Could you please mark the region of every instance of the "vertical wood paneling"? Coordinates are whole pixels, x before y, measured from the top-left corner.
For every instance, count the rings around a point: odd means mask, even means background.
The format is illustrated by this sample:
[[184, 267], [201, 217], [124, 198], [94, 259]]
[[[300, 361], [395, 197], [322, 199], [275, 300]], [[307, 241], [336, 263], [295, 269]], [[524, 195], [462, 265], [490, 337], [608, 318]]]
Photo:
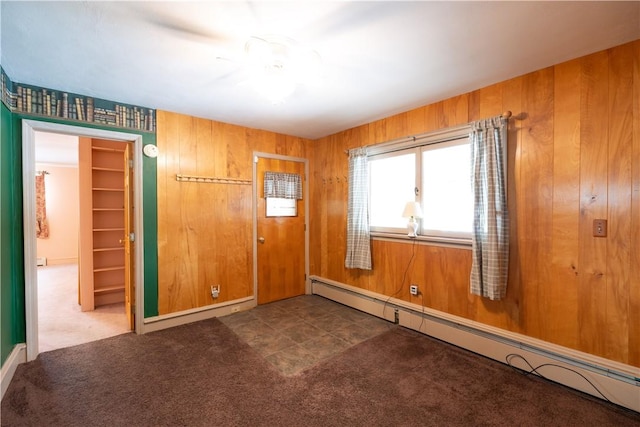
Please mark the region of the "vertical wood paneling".
[[444, 112], [443, 119], [444, 127], [451, 127], [465, 124], [469, 122], [468, 113], [468, 95], [461, 95], [443, 101], [442, 103]]
[[609, 92], [608, 115], [612, 118], [609, 122], [608, 166], [608, 205], [609, 231], [607, 240], [606, 309], [605, 357], [610, 358], [618, 356], [628, 360], [629, 320], [630, 262], [631, 239], [638, 240], [640, 236], [631, 237], [632, 188], [633, 122], [633, 55], [633, 45], [627, 45], [609, 50]]
[[[157, 142], [160, 153], [158, 161], [158, 302], [160, 314], [172, 313], [245, 297], [253, 295], [252, 185], [196, 183], [175, 181], [175, 174], [187, 174], [225, 178], [252, 179], [252, 151], [260, 151], [290, 155], [289, 150], [297, 157], [305, 157], [304, 146], [309, 142], [299, 138], [291, 138], [266, 132], [158, 110], [158, 131]], [[210, 289], [211, 285], [220, 285], [220, 297], [216, 300], [212, 299]]]
[[601, 356], [606, 353], [605, 345], [602, 335], [606, 328], [606, 289], [607, 239], [592, 237], [592, 228], [593, 220], [598, 218], [607, 219], [607, 171], [609, 118], [608, 113], [608, 60], [606, 52], [601, 52], [582, 58], [581, 95], [581, 115], [580, 202], [580, 236], [578, 314], [579, 336], [578, 349]]
[[578, 325], [577, 305], [579, 264], [578, 259], [579, 249], [580, 175], [580, 92], [581, 64], [579, 60], [574, 60], [555, 67], [554, 147], [553, 172], [555, 184], [553, 188], [553, 214], [551, 234], [552, 240], [551, 276], [563, 286], [548, 286], [547, 297], [548, 316], [552, 319], [563, 318], [564, 322], [554, 322], [548, 325], [545, 336], [561, 341], [573, 347], [577, 347]]
[[523, 78], [517, 78], [505, 82], [503, 86], [503, 111], [511, 111], [513, 115], [508, 124], [507, 151], [507, 202], [510, 226], [509, 249], [509, 269], [507, 287], [507, 292], [504, 304], [504, 309], [508, 314], [507, 324], [509, 330], [521, 332], [522, 328], [521, 308], [522, 282], [519, 237], [519, 228], [518, 201], [522, 194], [519, 190], [521, 182], [519, 173], [521, 161], [520, 153], [522, 129], [522, 120], [517, 119], [522, 116]]
[[408, 135], [413, 135], [418, 134], [424, 131], [426, 118], [425, 117], [425, 108], [419, 108], [409, 111], [407, 114], [407, 129]]
[[546, 315], [547, 290], [551, 282], [549, 272], [551, 245], [553, 172], [553, 69], [547, 68], [523, 77], [523, 108], [528, 114], [523, 124], [520, 178], [523, 195], [518, 213], [522, 232], [520, 236], [522, 240], [521, 251], [523, 286], [523, 310], [525, 326], [529, 334], [535, 337], [543, 338], [551, 321]]
[[[640, 194], [640, 40], [630, 44], [568, 62], [356, 128], [317, 141], [312, 161], [313, 179], [318, 180], [348, 166], [344, 149], [382, 142], [403, 133], [411, 135], [484, 118], [511, 109], [515, 117], [510, 120], [508, 160], [509, 210], [511, 215], [509, 288], [505, 300], [493, 303], [469, 295], [470, 250], [417, 245], [414, 260], [409, 264], [413, 244], [373, 240], [374, 271], [346, 270], [343, 266], [344, 231], [346, 220], [346, 186], [339, 191], [319, 182], [312, 183], [319, 198], [312, 214], [312, 241], [316, 248], [317, 269], [311, 273], [384, 294], [460, 316], [635, 366], [640, 365]], [[596, 239], [592, 235], [592, 222], [596, 217], [609, 220], [609, 237]], [[424, 297], [410, 297], [407, 287], [412, 283], [419, 284]], [[411, 265], [403, 285], [402, 278], [407, 265]]]
[[629, 334], [629, 358], [628, 363], [634, 366], [640, 366], [640, 237], [640, 119], [640, 40], [632, 43], [633, 71], [633, 103], [632, 107], [633, 115], [632, 168], [631, 221], [630, 271]]

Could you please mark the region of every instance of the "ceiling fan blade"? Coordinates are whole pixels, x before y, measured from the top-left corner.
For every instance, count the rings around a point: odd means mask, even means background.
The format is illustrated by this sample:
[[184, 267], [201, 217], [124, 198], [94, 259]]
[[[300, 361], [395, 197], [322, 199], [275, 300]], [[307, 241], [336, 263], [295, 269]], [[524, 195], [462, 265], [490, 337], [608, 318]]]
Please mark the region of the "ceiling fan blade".
[[171, 13], [171, 9], [165, 9], [173, 5], [168, 4], [163, 11], [152, 3], [128, 3], [129, 9], [135, 14], [139, 15], [139, 19], [157, 28], [167, 30], [172, 34], [179, 37], [202, 43], [221, 42], [228, 42], [230, 38], [226, 35], [188, 19], [186, 14], [184, 13], [179, 16], [175, 13]]

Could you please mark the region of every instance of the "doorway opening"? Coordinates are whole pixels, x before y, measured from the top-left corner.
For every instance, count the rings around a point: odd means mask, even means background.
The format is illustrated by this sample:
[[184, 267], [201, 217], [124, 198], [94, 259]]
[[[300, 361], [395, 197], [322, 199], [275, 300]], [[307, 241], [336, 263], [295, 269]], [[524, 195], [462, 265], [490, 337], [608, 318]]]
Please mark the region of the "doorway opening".
[[[38, 268], [44, 273], [46, 269], [53, 270], [53, 265], [37, 267], [45, 263], [37, 254], [36, 223], [36, 141], [38, 133], [45, 133], [126, 142], [130, 147], [128, 164], [133, 165], [128, 178], [132, 189], [130, 204], [136, 207], [135, 212], [129, 219], [135, 234], [131, 234], [131, 239], [142, 239], [143, 222], [142, 207], [142, 136], [138, 134], [89, 128], [30, 120], [22, 120], [23, 194], [25, 289], [26, 327], [27, 360], [34, 360], [40, 352], [39, 339], [39, 293], [46, 297], [45, 289], [40, 292], [39, 279], [41, 275]], [[130, 302], [134, 312], [141, 313], [144, 305], [143, 294], [143, 268], [142, 245], [127, 244], [131, 270], [131, 289]], [[137, 333], [142, 333], [143, 323], [142, 316], [137, 316], [129, 324], [123, 312], [122, 317], [127, 326], [123, 333], [132, 330]], [[75, 286], [77, 291], [78, 283], [78, 270], [72, 266], [67, 272], [58, 271], [67, 277], [75, 276]], [[78, 304], [78, 297], [71, 303]], [[50, 349], [44, 344], [42, 350]], [[104, 338], [98, 335], [96, 339]], [[65, 270], [62, 266], [59, 270]]]
[[[36, 229], [38, 320], [38, 343], [40, 352], [58, 349], [110, 337], [131, 331], [125, 311], [124, 296], [115, 291], [107, 294], [111, 299], [110, 304], [103, 304], [88, 308], [81, 303], [88, 298], [83, 287], [79, 267], [81, 243], [93, 237], [90, 229], [84, 229], [78, 224], [92, 220], [93, 199], [90, 191], [80, 191], [82, 187], [91, 187], [91, 176], [86, 177], [92, 159], [79, 156], [92, 153], [85, 146], [92, 143], [91, 139], [69, 135], [44, 132], [36, 132], [35, 149], [36, 185], [36, 218], [42, 217], [42, 225]], [[124, 181], [122, 161], [111, 171], [107, 172], [108, 178], [116, 181], [111, 187], [118, 187]], [[123, 211], [113, 210], [109, 211], [98, 211], [100, 216], [108, 215], [116, 219], [123, 218]], [[120, 259], [119, 264], [124, 262], [124, 249], [121, 245], [108, 253]], [[111, 274], [117, 279], [124, 274], [122, 270], [113, 269]], [[114, 192], [114, 197], [122, 199], [122, 193]], [[90, 211], [81, 213], [81, 207]], [[113, 144], [127, 144], [121, 141]]]

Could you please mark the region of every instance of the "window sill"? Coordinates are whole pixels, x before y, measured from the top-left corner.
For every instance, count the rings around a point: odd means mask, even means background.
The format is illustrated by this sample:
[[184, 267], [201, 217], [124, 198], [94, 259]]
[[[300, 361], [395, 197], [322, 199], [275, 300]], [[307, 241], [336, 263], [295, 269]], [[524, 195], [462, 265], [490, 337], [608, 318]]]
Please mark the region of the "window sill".
[[470, 238], [454, 238], [431, 236], [423, 236], [419, 235], [414, 238], [410, 237], [406, 234], [382, 232], [370, 232], [371, 239], [382, 241], [407, 242], [417, 242], [420, 244], [436, 246], [449, 247], [471, 250], [472, 248], [472, 242]]

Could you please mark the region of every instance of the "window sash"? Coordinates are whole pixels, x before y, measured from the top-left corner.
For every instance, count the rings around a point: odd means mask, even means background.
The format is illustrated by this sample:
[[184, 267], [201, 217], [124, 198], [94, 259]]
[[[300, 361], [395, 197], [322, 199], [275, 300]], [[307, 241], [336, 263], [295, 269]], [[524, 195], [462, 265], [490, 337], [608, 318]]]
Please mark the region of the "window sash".
[[[419, 175], [420, 165], [420, 154], [419, 149], [407, 149], [371, 156], [369, 156], [370, 180], [370, 186], [369, 191], [371, 215], [370, 216], [370, 228], [371, 232], [393, 233], [398, 234], [402, 233], [407, 234], [407, 219], [401, 217], [402, 211], [406, 202], [413, 200], [419, 201], [415, 194], [415, 189], [419, 188], [420, 179]], [[385, 178], [380, 174], [376, 174], [376, 169], [379, 165], [376, 161], [396, 158], [402, 156], [413, 156], [414, 170], [412, 174], [413, 178], [407, 182], [407, 188], [400, 189], [394, 188], [388, 191], [381, 197], [377, 194], [372, 194], [372, 188], [376, 187], [376, 182], [379, 183]], [[378, 204], [383, 204], [389, 206], [397, 207], [398, 221], [391, 225], [392, 226], [376, 224], [379, 217], [373, 214]], [[385, 196], [385, 200], [380, 200]]]
[[[420, 201], [425, 218], [420, 221], [421, 235], [426, 236], [453, 238], [471, 241], [472, 235], [473, 207], [473, 194], [471, 190], [471, 176], [470, 149], [468, 135], [466, 137], [439, 143], [427, 145], [421, 148], [420, 153], [423, 169], [421, 170], [423, 177], [421, 181], [421, 196]], [[428, 198], [439, 190], [438, 189], [442, 187], [437, 183], [435, 189], [431, 186], [427, 185], [425, 181], [431, 172], [424, 156], [437, 151], [455, 147], [467, 147], [467, 161], [464, 165], [463, 177], [454, 176], [453, 190], [459, 191], [463, 194], [467, 196], [467, 200], [452, 200], [459, 202], [457, 207], [451, 205], [448, 200], [442, 200], [444, 196], [440, 199], [436, 201]], [[468, 218], [468, 225], [466, 230], [445, 229], [429, 227], [431, 225], [443, 224], [441, 223], [447, 219], [440, 218], [429, 223], [429, 213], [435, 210], [433, 206], [439, 203], [441, 206], [447, 205], [449, 211], [454, 210], [456, 213], [465, 208]], [[438, 209], [436, 213], [441, 214], [443, 209]], [[447, 191], [451, 191], [453, 187], [447, 187]], [[441, 175], [441, 179], [446, 177], [446, 175]], [[455, 198], [460, 195], [452, 195]]]

